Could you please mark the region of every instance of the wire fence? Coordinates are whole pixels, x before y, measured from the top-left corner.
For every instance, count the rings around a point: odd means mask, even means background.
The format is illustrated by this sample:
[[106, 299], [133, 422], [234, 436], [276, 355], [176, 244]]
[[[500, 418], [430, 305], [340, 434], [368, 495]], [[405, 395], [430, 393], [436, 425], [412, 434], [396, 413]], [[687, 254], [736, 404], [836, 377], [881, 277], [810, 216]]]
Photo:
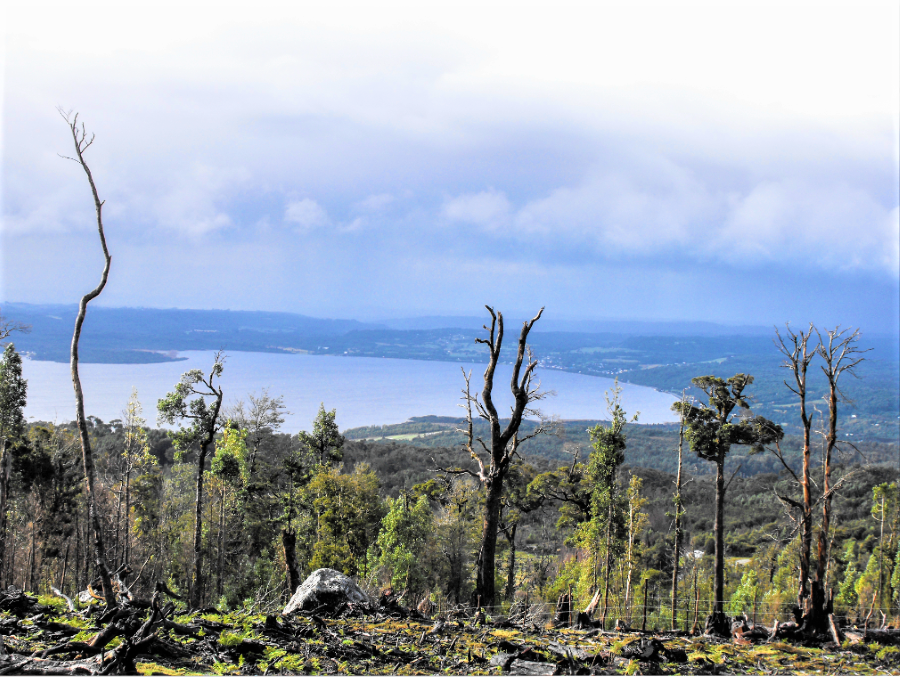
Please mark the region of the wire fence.
[[[643, 623], [645, 611], [648, 629], [662, 625], [667, 631], [672, 625], [672, 604], [658, 598], [645, 606], [638, 598], [626, 608], [620, 601], [606, 605], [607, 623], [613, 625], [617, 619]], [[516, 600], [507, 607], [506, 615], [549, 616], [559, 611], [570, 615], [573, 620], [594, 600], [590, 597], [573, 599], [571, 606], [560, 602]], [[747, 604], [741, 611], [729, 615], [741, 615], [755, 623], [794, 620], [794, 610], [797, 606], [792, 602], [759, 601], [754, 604]], [[864, 615], [851, 612], [833, 614], [835, 621], [844, 626], [863, 625], [868, 615], [870, 628], [885, 626], [900, 620], [900, 611], [895, 607], [866, 607]], [[674, 608], [677, 625], [684, 626], [686, 630], [696, 621], [701, 625], [715, 605], [715, 600], [706, 598], [696, 599], [684, 594]], [[505, 605], [498, 605], [492, 608], [469, 604], [447, 604], [435, 604], [437, 615], [458, 614], [472, 616], [483, 610], [487, 613], [499, 614]], [[601, 601], [594, 610], [594, 616], [602, 612], [603, 605]], [[726, 610], [731, 605], [725, 601]]]

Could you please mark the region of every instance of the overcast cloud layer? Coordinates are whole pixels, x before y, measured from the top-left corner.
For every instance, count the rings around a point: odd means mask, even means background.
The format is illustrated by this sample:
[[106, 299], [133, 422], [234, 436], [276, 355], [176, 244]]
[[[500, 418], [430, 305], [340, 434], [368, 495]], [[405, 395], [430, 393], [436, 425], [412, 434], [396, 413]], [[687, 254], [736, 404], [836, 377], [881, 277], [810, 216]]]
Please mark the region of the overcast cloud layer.
[[898, 133], [900, 60], [898, 4], [743, 3], [395, 4], [298, 3], [290, 7], [245, 2], [240, 6], [15, 3], [7, 8], [3, 105], [2, 300], [72, 303], [96, 283], [101, 265], [87, 184], [78, 167], [57, 157], [70, 152], [71, 140], [54, 106], [77, 110], [97, 140], [87, 156], [103, 197], [113, 268], [104, 305], [282, 310], [332, 318], [476, 313], [484, 302], [523, 315], [544, 304], [558, 318], [692, 319], [741, 323], [840, 323], [896, 332], [900, 299], [900, 217], [898, 213]]

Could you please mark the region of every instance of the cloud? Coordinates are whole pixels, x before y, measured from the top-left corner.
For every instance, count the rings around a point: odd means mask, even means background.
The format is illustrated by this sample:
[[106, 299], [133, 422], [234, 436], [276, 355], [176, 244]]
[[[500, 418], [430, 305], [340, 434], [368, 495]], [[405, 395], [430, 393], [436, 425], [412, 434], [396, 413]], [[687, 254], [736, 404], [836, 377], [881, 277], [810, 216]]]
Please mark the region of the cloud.
[[839, 182], [828, 185], [814, 185], [800, 179], [761, 182], [735, 203], [714, 246], [723, 254], [731, 251], [758, 260], [790, 261], [802, 257], [812, 257], [820, 268], [884, 270], [896, 274], [898, 232], [895, 224], [897, 209], [887, 209], [865, 190]]
[[853, 185], [838, 177], [763, 179], [755, 182], [741, 181], [727, 186], [717, 179], [715, 170], [698, 171], [659, 156], [623, 166], [622, 170], [594, 169], [575, 184], [554, 189], [548, 195], [529, 200], [514, 210], [505, 194], [492, 189], [444, 200], [438, 219], [477, 225], [483, 233], [513, 238], [525, 245], [570, 252], [587, 249], [607, 261], [621, 255], [646, 260], [675, 256], [687, 262], [715, 261], [744, 268], [772, 263], [809, 268], [872, 271], [898, 275], [898, 208], [885, 206], [872, 186]]
[[251, 178], [249, 172], [243, 169], [212, 166], [204, 163], [195, 163], [177, 172], [174, 177], [163, 185], [151, 186], [149, 190], [140, 191], [129, 206], [118, 206], [121, 212], [148, 210], [158, 227], [189, 237], [203, 237], [234, 226], [233, 219], [224, 203], [228, 202], [231, 195]]
[[358, 211], [375, 212], [379, 212], [384, 210], [396, 200], [390, 193], [383, 193], [379, 194], [371, 195], [353, 205]]
[[511, 205], [505, 194], [490, 187], [488, 190], [473, 194], [466, 194], [446, 200], [441, 209], [441, 215], [445, 220], [467, 223], [485, 227], [489, 229], [499, 229], [508, 224], [511, 209]]
[[301, 230], [311, 230], [328, 225], [329, 219], [326, 211], [314, 200], [309, 198], [305, 198], [301, 200], [288, 203], [285, 209], [284, 220], [290, 223], [296, 223]]

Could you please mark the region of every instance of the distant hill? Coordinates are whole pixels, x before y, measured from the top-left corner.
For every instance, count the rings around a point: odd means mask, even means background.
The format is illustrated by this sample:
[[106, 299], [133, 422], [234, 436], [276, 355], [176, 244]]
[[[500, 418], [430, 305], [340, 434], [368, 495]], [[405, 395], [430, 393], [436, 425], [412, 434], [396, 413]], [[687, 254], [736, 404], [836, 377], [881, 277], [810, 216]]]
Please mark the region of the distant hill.
[[[551, 316], [545, 316], [533, 328], [534, 333], [565, 333], [616, 334], [634, 336], [770, 336], [772, 327], [749, 325], [734, 326], [707, 322], [693, 321], [677, 322], [671, 321], [603, 320], [574, 320], [556, 319]], [[432, 316], [379, 320], [378, 325], [397, 330], [480, 329], [491, 320], [486, 313], [482, 316]], [[528, 318], [505, 315], [505, 326], [518, 328]]]
[[[175, 360], [164, 353], [170, 351], [230, 349], [263, 352], [279, 350], [280, 346], [293, 346], [298, 338], [313, 343], [331, 336], [364, 329], [380, 329], [381, 325], [364, 323], [353, 320], [320, 319], [289, 313], [247, 311], [132, 308], [109, 308], [99, 306], [90, 308], [83, 329], [81, 345], [81, 359], [85, 362], [116, 363], [142, 363]], [[69, 358], [69, 350], [77, 309], [76, 305], [37, 305], [5, 302], [2, 307], [3, 316], [32, 326], [30, 334], [13, 336], [18, 349], [31, 352], [36, 359], [67, 362]]]
[[[313, 318], [295, 314], [270, 312], [96, 307], [90, 309], [82, 334], [81, 353], [83, 362], [140, 363], [175, 360], [178, 351], [205, 350], [292, 353], [479, 363], [486, 360], [485, 348], [474, 341], [483, 334], [484, 317], [429, 317], [368, 323], [351, 320]], [[756, 379], [751, 389], [754, 410], [793, 430], [796, 426], [795, 399], [783, 384], [782, 356], [773, 344], [774, 328], [736, 327], [699, 322], [566, 322], [541, 319], [529, 340], [542, 369], [557, 369], [586, 375], [610, 377], [680, 395], [694, 376], [711, 374], [725, 378], [736, 373], [749, 373]], [[859, 346], [868, 351], [857, 371], [860, 379], [846, 378], [841, 385], [852, 402], [842, 406], [849, 438], [897, 442], [900, 435], [900, 351], [897, 337], [863, 333]], [[3, 316], [33, 326], [30, 334], [13, 336], [17, 348], [36, 359], [67, 362], [77, 306], [6, 303], [2, 307]], [[513, 361], [519, 320], [509, 317], [501, 361]], [[823, 377], [816, 366], [810, 376], [810, 404], [817, 404], [824, 393]]]

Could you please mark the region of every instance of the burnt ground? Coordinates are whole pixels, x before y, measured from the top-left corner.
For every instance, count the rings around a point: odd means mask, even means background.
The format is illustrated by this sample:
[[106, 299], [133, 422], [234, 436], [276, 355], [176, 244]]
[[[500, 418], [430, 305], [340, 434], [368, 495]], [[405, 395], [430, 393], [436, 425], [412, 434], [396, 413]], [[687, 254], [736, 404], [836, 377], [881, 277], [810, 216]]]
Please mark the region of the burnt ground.
[[211, 608], [191, 613], [179, 612], [171, 603], [128, 606], [106, 611], [98, 604], [70, 611], [63, 600], [51, 597], [36, 598], [17, 591], [0, 592], [0, 674], [232, 674], [236, 675], [307, 674], [494, 675], [505, 674], [719, 674], [900, 674], [900, 646], [893, 646], [893, 634], [848, 632], [841, 645], [831, 642], [799, 643], [770, 638], [761, 627], [737, 639], [717, 639], [707, 636], [544, 627], [544, 621], [526, 614], [503, 618], [455, 616], [434, 619], [392, 604], [372, 611], [344, 608], [336, 619], [310, 612], [287, 617], [244, 610], [222, 613]]

